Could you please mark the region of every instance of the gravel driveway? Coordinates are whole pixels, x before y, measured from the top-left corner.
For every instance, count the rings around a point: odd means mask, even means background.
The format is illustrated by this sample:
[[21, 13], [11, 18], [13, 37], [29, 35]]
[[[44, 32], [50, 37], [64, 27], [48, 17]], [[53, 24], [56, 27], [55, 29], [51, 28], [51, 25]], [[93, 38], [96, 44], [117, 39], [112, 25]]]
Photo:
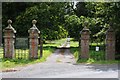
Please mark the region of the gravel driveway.
[[[12, 72], [3, 72], [2, 75], [3, 78], [118, 78], [118, 64], [108, 64], [110, 65], [104, 64], [105, 65], [97, 64], [76, 64], [75, 61], [74, 56], [70, 53], [69, 49], [57, 49], [47, 60], [47, 61], [43, 63], [39, 63], [35, 64], [20, 68], [18, 71]], [[68, 45], [67, 46], [68, 48]]]

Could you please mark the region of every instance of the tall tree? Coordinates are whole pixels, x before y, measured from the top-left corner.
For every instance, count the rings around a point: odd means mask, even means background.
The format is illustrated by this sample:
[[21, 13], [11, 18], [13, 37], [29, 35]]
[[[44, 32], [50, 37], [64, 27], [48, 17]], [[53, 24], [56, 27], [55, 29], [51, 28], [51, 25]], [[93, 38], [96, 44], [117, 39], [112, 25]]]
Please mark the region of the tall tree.
[[[39, 22], [37, 22], [37, 26], [41, 31], [42, 34], [45, 39], [58, 39], [64, 37], [66, 37], [67, 33], [67, 32], [64, 28], [64, 15], [66, 15], [67, 14], [66, 9], [68, 9], [70, 4], [69, 2], [60, 2], [56, 3], [52, 2], [42, 2], [38, 3], [3, 3], [3, 10], [5, 9], [5, 11], [3, 11], [3, 20], [3, 24], [6, 24], [6, 25], [3, 25], [3, 27], [6, 27], [7, 25], [6, 23], [7, 19], [9, 19], [9, 18], [13, 20], [13, 24], [15, 28], [17, 31], [18, 36], [28, 36], [27, 31], [32, 25], [31, 26], [31, 22], [34, 18], [35, 19]], [[4, 6], [8, 6], [7, 8]], [[10, 14], [8, 14], [9, 12], [10, 10]]]

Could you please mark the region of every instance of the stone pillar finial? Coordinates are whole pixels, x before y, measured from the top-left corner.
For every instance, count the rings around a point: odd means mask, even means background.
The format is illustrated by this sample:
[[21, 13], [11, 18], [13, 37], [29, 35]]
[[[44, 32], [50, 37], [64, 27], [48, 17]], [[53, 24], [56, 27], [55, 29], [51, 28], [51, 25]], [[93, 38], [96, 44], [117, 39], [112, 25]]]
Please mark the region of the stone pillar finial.
[[11, 27], [12, 22], [13, 21], [9, 19], [7, 22], [8, 23], [8, 27]]
[[35, 20], [32, 20], [33, 27], [36, 27], [37, 20], [33, 19]]
[[87, 29], [88, 23], [89, 22], [84, 22], [84, 29]]
[[12, 20], [9, 19], [7, 22], [8, 24], [12, 24]]

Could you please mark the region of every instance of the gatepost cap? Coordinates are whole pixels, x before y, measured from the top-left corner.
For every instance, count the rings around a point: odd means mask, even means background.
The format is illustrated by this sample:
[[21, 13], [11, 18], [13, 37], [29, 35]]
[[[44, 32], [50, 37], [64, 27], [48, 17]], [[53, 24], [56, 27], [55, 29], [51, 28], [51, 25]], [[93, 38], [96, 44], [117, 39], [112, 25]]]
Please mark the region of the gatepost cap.
[[32, 20], [32, 23], [35, 24], [37, 23], [37, 20], [33, 19], [35, 20]]
[[8, 24], [12, 24], [12, 20], [9, 19], [7, 22]]

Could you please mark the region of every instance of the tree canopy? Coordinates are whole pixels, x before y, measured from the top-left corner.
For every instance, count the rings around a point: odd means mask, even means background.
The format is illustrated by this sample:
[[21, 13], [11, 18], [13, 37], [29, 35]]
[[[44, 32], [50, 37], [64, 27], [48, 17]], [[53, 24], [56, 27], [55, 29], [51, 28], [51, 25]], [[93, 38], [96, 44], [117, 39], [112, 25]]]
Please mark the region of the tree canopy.
[[[104, 40], [106, 30], [110, 27], [110, 24], [112, 24], [111, 27], [115, 30], [116, 34], [116, 40], [117, 44], [116, 45], [117, 47], [120, 46], [120, 34], [119, 36], [120, 28], [120, 2], [78, 2], [76, 5], [76, 7], [73, 6], [75, 6], [73, 2], [41, 2], [37, 3], [29, 2], [18, 2], [20, 3], [14, 2], [5, 2], [7, 3], [3, 3], [2, 7], [3, 9], [2, 13], [3, 15], [2, 19], [3, 27], [4, 29], [7, 25], [7, 23], [6, 23], [8, 19], [12, 19], [13, 21], [13, 26], [17, 31], [17, 35], [20, 36], [28, 36], [27, 31], [32, 25], [31, 21], [34, 19], [38, 20], [37, 21], [37, 24], [36, 24], [38, 28], [41, 32], [41, 36], [42, 35], [44, 39], [48, 39], [52, 40], [54, 39], [58, 39], [69, 36], [77, 39], [80, 37], [79, 33], [82, 29], [84, 27], [84, 23], [87, 22], [88, 22], [88, 27], [91, 31], [91, 37], [99, 37], [101, 41]], [[118, 48], [117, 51], [119, 51], [120, 52]]]

